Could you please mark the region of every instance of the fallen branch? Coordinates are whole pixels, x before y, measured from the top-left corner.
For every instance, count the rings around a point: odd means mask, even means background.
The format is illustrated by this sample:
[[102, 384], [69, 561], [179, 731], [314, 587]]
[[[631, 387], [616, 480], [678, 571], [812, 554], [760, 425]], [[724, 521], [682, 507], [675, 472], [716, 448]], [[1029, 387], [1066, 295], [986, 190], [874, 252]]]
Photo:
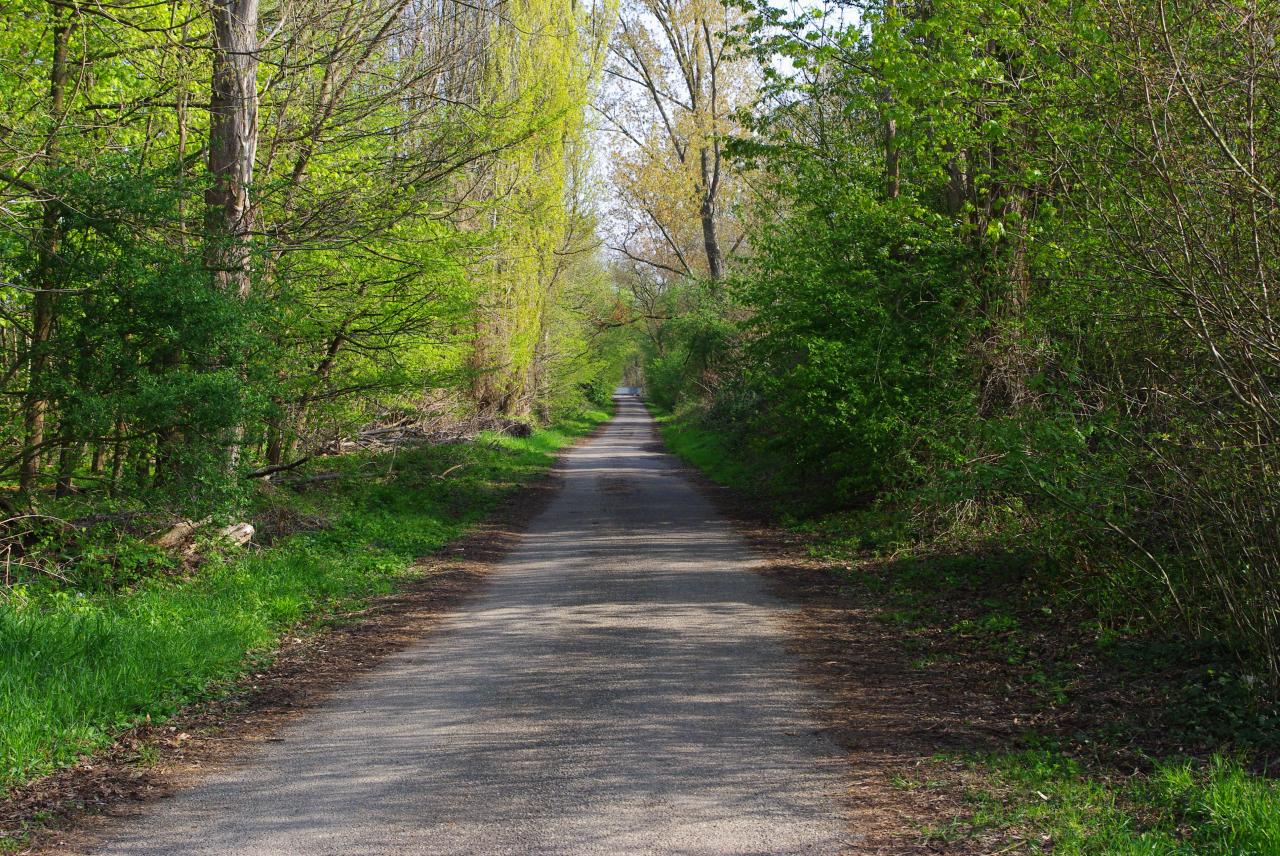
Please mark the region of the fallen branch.
[[172, 525], [169, 529], [152, 539], [153, 544], [163, 549], [174, 549], [193, 537], [195, 532], [195, 524], [188, 520], [182, 520]]
[[217, 533], [218, 537], [236, 546], [243, 546], [251, 541], [256, 531], [254, 526], [246, 521], [222, 527]]
[[295, 490], [301, 490], [313, 484], [323, 482], [330, 481], [342, 478], [344, 474], [337, 472], [327, 472], [300, 479], [280, 483]]
[[211, 519], [207, 517], [199, 521], [181, 520], [175, 523], [167, 529], [149, 539], [152, 544], [166, 550], [170, 550], [178, 548], [194, 537], [196, 531], [199, 527], [208, 523]]
[[288, 471], [298, 467], [312, 459], [313, 455], [307, 455], [297, 460], [286, 464], [278, 464], [269, 466], [256, 470], [250, 472], [245, 475], [246, 478], [262, 478], [272, 475], [276, 473]]

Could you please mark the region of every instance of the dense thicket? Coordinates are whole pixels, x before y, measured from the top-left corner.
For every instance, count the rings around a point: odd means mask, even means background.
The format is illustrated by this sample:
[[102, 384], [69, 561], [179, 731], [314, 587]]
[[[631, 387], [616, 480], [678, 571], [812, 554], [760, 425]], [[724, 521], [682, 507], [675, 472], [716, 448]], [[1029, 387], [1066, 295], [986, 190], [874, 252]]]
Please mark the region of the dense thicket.
[[0, 475], [32, 500], [49, 491], [170, 489], [186, 501], [212, 502], [234, 488], [245, 470], [285, 464], [388, 412], [411, 414], [433, 406], [460, 415], [536, 418], [607, 393], [617, 358], [606, 348], [587, 348], [592, 311], [609, 305], [607, 283], [593, 252], [591, 213], [582, 202], [584, 108], [599, 69], [608, 20], [572, 0], [507, 0], [477, 4], [437, 0], [323, 0], [81, 4], [59, 0], [5, 0], [0, 10], [0, 365], [4, 380]]
[[764, 60], [766, 95], [735, 143], [737, 169], [758, 193], [729, 288], [684, 283], [662, 295], [667, 305], [687, 308], [650, 338], [651, 384], [660, 402], [699, 407], [788, 462], [830, 503], [909, 509], [915, 526], [1019, 543], [1050, 559], [1054, 582], [1122, 616], [1147, 616], [1228, 643], [1280, 677], [1280, 456], [1276, 443], [1280, 358], [1276, 278], [1280, 271], [1280, 136], [1276, 135], [1280, 85], [1280, 8], [1265, 2], [888, 0], [793, 16], [765, 4], [754, 7], [740, 41]]

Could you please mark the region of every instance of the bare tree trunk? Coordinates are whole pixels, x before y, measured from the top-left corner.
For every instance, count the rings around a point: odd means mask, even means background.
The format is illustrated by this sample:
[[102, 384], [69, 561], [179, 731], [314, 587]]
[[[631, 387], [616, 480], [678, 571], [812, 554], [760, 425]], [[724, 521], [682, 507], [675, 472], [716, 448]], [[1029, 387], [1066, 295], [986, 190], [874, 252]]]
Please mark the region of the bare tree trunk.
[[243, 299], [248, 296], [250, 285], [250, 254], [252, 245], [253, 211], [250, 194], [258, 135], [256, 83], [258, 0], [217, 0], [212, 7], [214, 30], [214, 50], [209, 133], [209, 169], [213, 180], [206, 193], [208, 238], [205, 260], [216, 287]]
[[[244, 300], [251, 288], [251, 258], [254, 211], [250, 197], [258, 137], [256, 80], [258, 60], [258, 0], [214, 0], [211, 10], [214, 28], [213, 70], [210, 102], [209, 167], [212, 181], [206, 193], [206, 232], [205, 262], [215, 288]], [[244, 429], [239, 426], [227, 460], [232, 469], [239, 463], [239, 441]]]
[[60, 439], [61, 447], [59, 453], [57, 473], [55, 487], [55, 497], [62, 498], [70, 495], [73, 491], [72, 479], [76, 468], [79, 464], [83, 453], [83, 444], [74, 440], [69, 426], [64, 426]]
[[[27, 492], [34, 488], [38, 475], [49, 401], [41, 388], [49, 361], [48, 344], [52, 335], [56, 300], [54, 266], [59, 248], [61, 205], [60, 200], [50, 197], [43, 201], [37, 268], [35, 279], [38, 290], [34, 296], [27, 394], [24, 406], [24, 451], [19, 473], [20, 491]], [[50, 83], [50, 102], [52, 123], [45, 145], [45, 156], [50, 165], [57, 157], [58, 130], [63, 120], [68, 73], [68, 48], [71, 25], [59, 6], [53, 6], [57, 22], [53, 31], [54, 47]]]
[[126, 447], [125, 433], [128, 425], [122, 420], [117, 420], [114, 427], [111, 472], [109, 488], [109, 492], [113, 495], [117, 494], [121, 487], [125, 469]]
[[268, 424], [264, 458], [267, 466], [278, 466], [282, 463], [285, 447], [285, 433], [282, 425], [283, 417], [273, 418]]
[[[47, 291], [40, 291], [35, 295], [33, 312], [32, 335], [28, 381], [28, 391], [24, 411], [25, 447], [19, 475], [20, 491], [27, 492], [34, 488], [38, 476], [40, 459], [44, 438], [45, 421], [49, 403], [41, 388], [43, 377], [49, 363], [48, 344], [52, 333], [54, 310], [54, 295]], [[50, 240], [54, 240], [54, 225], [47, 231]]]
[[[897, 199], [900, 194], [900, 160], [897, 136], [898, 132], [896, 119], [886, 116], [884, 128], [885, 169], [886, 193], [887, 199]], [[885, 0], [885, 16], [895, 27], [898, 7], [897, 0]], [[887, 87], [882, 100], [886, 111], [892, 106], [892, 96]]]
[[714, 210], [710, 199], [705, 199], [700, 212], [704, 244], [707, 259], [709, 276], [713, 281], [721, 279], [723, 268], [721, 252], [719, 246]]
[[[709, 277], [714, 282], [721, 278], [723, 269], [722, 258], [718, 240], [716, 218], [716, 204], [720, 182], [721, 161], [718, 141], [713, 140], [708, 144], [705, 140], [700, 151], [700, 164], [703, 194], [700, 210], [700, 216]], [[716, 92], [713, 87], [711, 110], [714, 117]], [[714, 65], [712, 65], [714, 87]]]
[[889, 117], [885, 123], [885, 156], [886, 178], [886, 194], [889, 199], [897, 199], [900, 194], [900, 160], [897, 139], [897, 123], [895, 119]]

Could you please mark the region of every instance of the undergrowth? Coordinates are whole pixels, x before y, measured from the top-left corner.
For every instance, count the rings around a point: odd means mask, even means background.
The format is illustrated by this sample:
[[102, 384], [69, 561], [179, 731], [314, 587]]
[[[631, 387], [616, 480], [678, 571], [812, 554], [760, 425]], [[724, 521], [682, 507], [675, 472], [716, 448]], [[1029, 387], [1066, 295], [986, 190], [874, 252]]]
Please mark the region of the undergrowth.
[[1238, 762], [1220, 757], [1201, 763], [1185, 760], [1161, 761], [1142, 776], [1102, 777], [1060, 751], [1026, 750], [976, 758], [971, 763], [987, 786], [970, 794], [976, 809], [969, 823], [977, 827], [998, 827], [1019, 831], [1028, 852], [1050, 852], [1067, 856], [1273, 856], [1280, 851], [1280, 791], [1274, 781], [1248, 774]]
[[[1071, 711], [1072, 730], [1016, 735], [1005, 749], [938, 757], [962, 765], [970, 812], [925, 832], [930, 837], [955, 840], [997, 833], [1013, 845], [997, 852], [1143, 856], [1273, 856], [1280, 853], [1280, 793], [1269, 762], [1280, 755], [1280, 714], [1229, 652], [1136, 622], [1128, 624], [1117, 610], [1103, 610], [1053, 588], [1054, 564], [1031, 551], [1002, 546], [978, 525], [937, 542], [923, 542], [904, 510], [885, 505], [818, 514], [822, 498], [805, 496], [803, 485], [784, 477], [759, 449], [746, 449], [695, 419], [659, 414], [660, 431], [670, 449], [718, 483], [754, 498], [806, 543], [811, 554], [837, 575], [845, 595], [871, 601], [911, 655], [913, 669], [950, 668], [977, 657], [1002, 666], [998, 674], [1041, 711]], [[1128, 710], [1120, 718], [1089, 717], [1090, 695], [1101, 687], [1154, 708]], [[919, 785], [902, 778], [903, 788]]]

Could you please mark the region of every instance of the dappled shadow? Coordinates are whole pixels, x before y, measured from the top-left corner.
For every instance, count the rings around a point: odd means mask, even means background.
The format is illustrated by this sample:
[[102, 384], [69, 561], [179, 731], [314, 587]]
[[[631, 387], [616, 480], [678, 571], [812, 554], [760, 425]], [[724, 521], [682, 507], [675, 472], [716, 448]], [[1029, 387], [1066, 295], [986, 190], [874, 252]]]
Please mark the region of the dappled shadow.
[[563, 468], [563, 491], [532, 525], [483, 598], [449, 619], [432, 640], [397, 654], [382, 668], [341, 691], [324, 710], [294, 725], [275, 743], [179, 796], [119, 836], [102, 853], [731, 854], [841, 853], [853, 842], [842, 816], [842, 758], [808, 714], [819, 698], [793, 676], [793, 659], [786, 651], [785, 609], [766, 590], [744, 545], [682, 477], [671, 458], [650, 450], [652, 424], [638, 403], [622, 401], [618, 418], [602, 436], [571, 454]]

